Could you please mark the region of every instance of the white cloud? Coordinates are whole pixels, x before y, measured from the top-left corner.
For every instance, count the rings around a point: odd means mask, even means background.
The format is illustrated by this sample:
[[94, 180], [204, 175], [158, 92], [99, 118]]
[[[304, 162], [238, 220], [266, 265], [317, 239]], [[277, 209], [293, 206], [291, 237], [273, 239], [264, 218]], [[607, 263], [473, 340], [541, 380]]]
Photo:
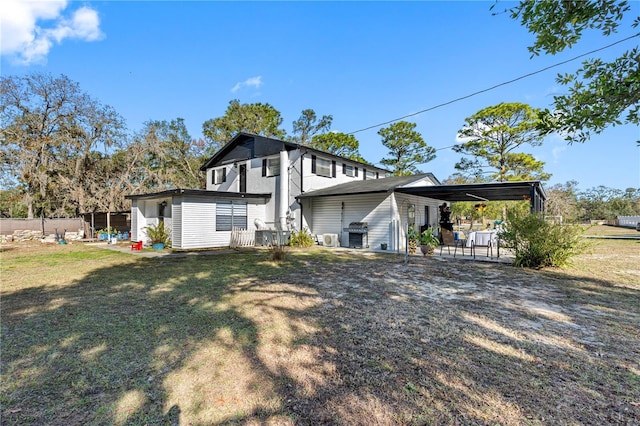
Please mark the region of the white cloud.
[[550, 144], [553, 146], [551, 150], [552, 157], [554, 165], [561, 162], [563, 155], [563, 153], [567, 150], [568, 144], [566, 140], [564, 140], [562, 136], [554, 133], [547, 137], [547, 140], [545, 141], [545, 145]]
[[84, 6], [69, 14], [64, 14], [67, 4], [66, 0], [37, 1], [33, 2], [20, 0], [3, 0], [0, 18], [1, 40], [0, 53], [4, 55], [13, 56], [16, 61], [25, 65], [46, 61], [47, 56], [54, 43], [60, 44], [66, 39], [77, 39], [87, 41], [93, 41], [101, 39], [103, 35], [99, 28], [100, 20], [97, 12], [89, 7]]
[[260, 88], [263, 84], [262, 80], [262, 76], [257, 76], [255, 77], [251, 77], [246, 80], [243, 82], [238, 82], [231, 90], [232, 93], [236, 93], [239, 90], [246, 87], [251, 87]]

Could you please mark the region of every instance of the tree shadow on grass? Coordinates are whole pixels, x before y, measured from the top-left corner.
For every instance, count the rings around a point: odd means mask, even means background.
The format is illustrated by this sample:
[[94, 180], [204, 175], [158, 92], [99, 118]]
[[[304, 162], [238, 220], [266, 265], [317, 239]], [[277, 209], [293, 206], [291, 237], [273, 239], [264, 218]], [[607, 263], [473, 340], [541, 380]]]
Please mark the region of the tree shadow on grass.
[[[243, 423], [350, 424], [544, 423], [551, 419], [610, 422], [618, 416], [629, 421], [640, 418], [639, 409], [628, 403], [639, 393], [628, 370], [620, 367], [620, 354], [602, 359], [580, 341], [572, 322], [586, 329], [593, 327], [552, 280], [540, 284], [541, 274], [515, 274], [509, 267], [423, 260], [405, 266], [390, 255], [367, 259], [344, 255], [328, 255], [324, 252], [317, 256], [294, 255], [283, 265], [266, 262], [267, 253], [185, 257], [178, 259], [140, 259], [131, 265], [100, 268], [62, 288], [34, 287], [4, 295], [2, 315], [3, 339], [3, 422], [10, 424], [204, 424]], [[622, 404], [615, 405], [611, 382], [627, 383], [618, 388]], [[541, 308], [557, 308], [566, 317], [545, 316]], [[622, 302], [632, 317], [638, 313], [625, 294]], [[601, 306], [614, 309], [603, 292]], [[538, 289], [525, 297], [522, 293], [529, 285]], [[604, 329], [595, 328], [598, 339]]]
[[[263, 366], [252, 364], [257, 361], [258, 327], [239, 310], [232, 287], [246, 279], [262, 279], [283, 269], [260, 258], [260, 268], [245, 268], [243, 263], [256, 261], [254, 254], [251, 259], [241, 256], [220, 256], [174, 259], [142, 259], [126, 267], [115, 266], [98, 269], [67, 286], [52, 288], [42, 285], [6, 294], [2, 299], [3, 355], [3, 422], [10, 424], [149, 424], [177, 424], [177, 413], [189, 412], [196, 418], [201, 405], [211, 403], [204, 398], [200, 401], [188, 401], [191, 406], [183, 407], [171, 401], [182, 400], [180, 395], [207, 394], [207, 389], [193, 390], [189, 382], [207, 386], [196, 377], [206, 371], [213, 379], [219, 372], [212, 364], [223, 358], [229, 376], [219, 390], [220, 395], [208, 395], [212, 401], [225, 402], [225, 385], [259, 389]], [[238, 402], [233, 408], [238, 412], [254, 410], [266, 401], [280, 409], [269, 397], [258, 397], [250, 403]], [[233, 368], [245, 370], [246, 377], [234, 376]], [[215, 412], [217, 423], [230, 415]], [[206, 356], [207, 351], [219, 352], [213, 356]], [[240, 396], [244, 390], [239, 388], [236, 393]], [[249, 274], [258, 271], [257, 278]]]

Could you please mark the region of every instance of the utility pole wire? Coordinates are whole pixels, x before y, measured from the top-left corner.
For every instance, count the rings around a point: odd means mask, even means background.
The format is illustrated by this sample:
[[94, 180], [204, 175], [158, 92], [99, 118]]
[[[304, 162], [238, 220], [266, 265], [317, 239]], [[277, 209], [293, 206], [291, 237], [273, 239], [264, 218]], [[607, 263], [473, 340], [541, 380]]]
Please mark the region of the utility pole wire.
[[640, 36], [640, 32], [633, 35], [608, 45], [582, 54], [569, 59], [527, 74], [521, 76], [475, 92], [428, 108], [420, 111], [397, 118], [354, 131], [346, 134], [351, 135], [385, 125], [427, 112], [449, 105], [492, 90], [540, 73], [576, 60], [588, 55], [604, 50], [631, 39]]

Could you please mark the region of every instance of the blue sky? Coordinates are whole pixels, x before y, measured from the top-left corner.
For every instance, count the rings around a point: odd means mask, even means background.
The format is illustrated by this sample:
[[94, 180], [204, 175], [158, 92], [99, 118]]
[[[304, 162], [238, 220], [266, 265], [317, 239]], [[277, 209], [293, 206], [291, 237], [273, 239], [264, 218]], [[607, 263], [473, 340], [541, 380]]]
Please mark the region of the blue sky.
[[[631, 17], [640, 15], [640, 2], [631, 2], [632, 10], [619, 34], [606, 37], [589, 33], [575, 48], [557, 55], [531, 58], [527, 49], [534, 37], [506, 14], [491, 16], [491, 2], [162, 2], [58, 2], [34, 3], [8, 0], [2, 1], [2, 76], [42, 72], [67, 75], [94, 98], [115, 108], [125, 119], [130, 132], [139, 131], [145, 121], [184, 118], [192, 137], [200, 138], [203, 121], [223, 115], [230, 100], [269, 103], [282, 113], [284, 129], [291, 134], [292, 124], [306, 107], [334, 117], [332, 129], [348, 133], [422, 110], [524, 75], [632, 35]], [[640, 187], [640, 130], [635, 126], [612, 127], [584, 144], [569, 145], [557, 135], [547, 137], [543, 146], [526, 150], [546, 163], [545, 170], [553, 174], [548, 185], [576, 180], [582, 190], [601, 185], [615, 188]], [[428, 144], [439, 150], [436, 159], [419, 167], [443, 180], [452, 174], [460, 155], [447, 148], [456, 143], [456, 135], [467, 117], [485, 107], [502, 102], [523, 102], [539, 108], [550, 107], [553, 95], [566, 89], [555, 83], [556, 73], [574, 71], [580, 63], [576, 61], [433, 111], [410, 117]], [[377, 164], [386, 152], [375, 129], [356, 133], [364, 159]], [[638, 44], [638, 37], [598, 53], [603, 59], [612, 58]], [[515, 3], [499, 2], [496, 11]]]

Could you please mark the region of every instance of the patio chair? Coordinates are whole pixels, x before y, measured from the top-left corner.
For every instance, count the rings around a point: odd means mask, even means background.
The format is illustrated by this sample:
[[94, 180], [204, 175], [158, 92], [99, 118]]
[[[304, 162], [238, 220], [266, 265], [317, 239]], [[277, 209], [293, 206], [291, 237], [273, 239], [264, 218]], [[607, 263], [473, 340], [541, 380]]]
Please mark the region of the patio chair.
[[132, 242], [131, 245], [131, 250], [134, 251], [141, 251], [143, 247], [143, 243], [142, 241], [138, 241], [136, 242]]
[[442, 242], [440, 248], [440, 255], [442, 255], [443, 246], [447, 246], [448, 254], [450, 254], [450, 247], [453, 246], [454, 248], [454, 259], [456, 256], [458, 246], [460, 246], [464, 257], [464, 242], [460, 239], [455, 237], [452, 231], [445, 229], [441, 229]]

